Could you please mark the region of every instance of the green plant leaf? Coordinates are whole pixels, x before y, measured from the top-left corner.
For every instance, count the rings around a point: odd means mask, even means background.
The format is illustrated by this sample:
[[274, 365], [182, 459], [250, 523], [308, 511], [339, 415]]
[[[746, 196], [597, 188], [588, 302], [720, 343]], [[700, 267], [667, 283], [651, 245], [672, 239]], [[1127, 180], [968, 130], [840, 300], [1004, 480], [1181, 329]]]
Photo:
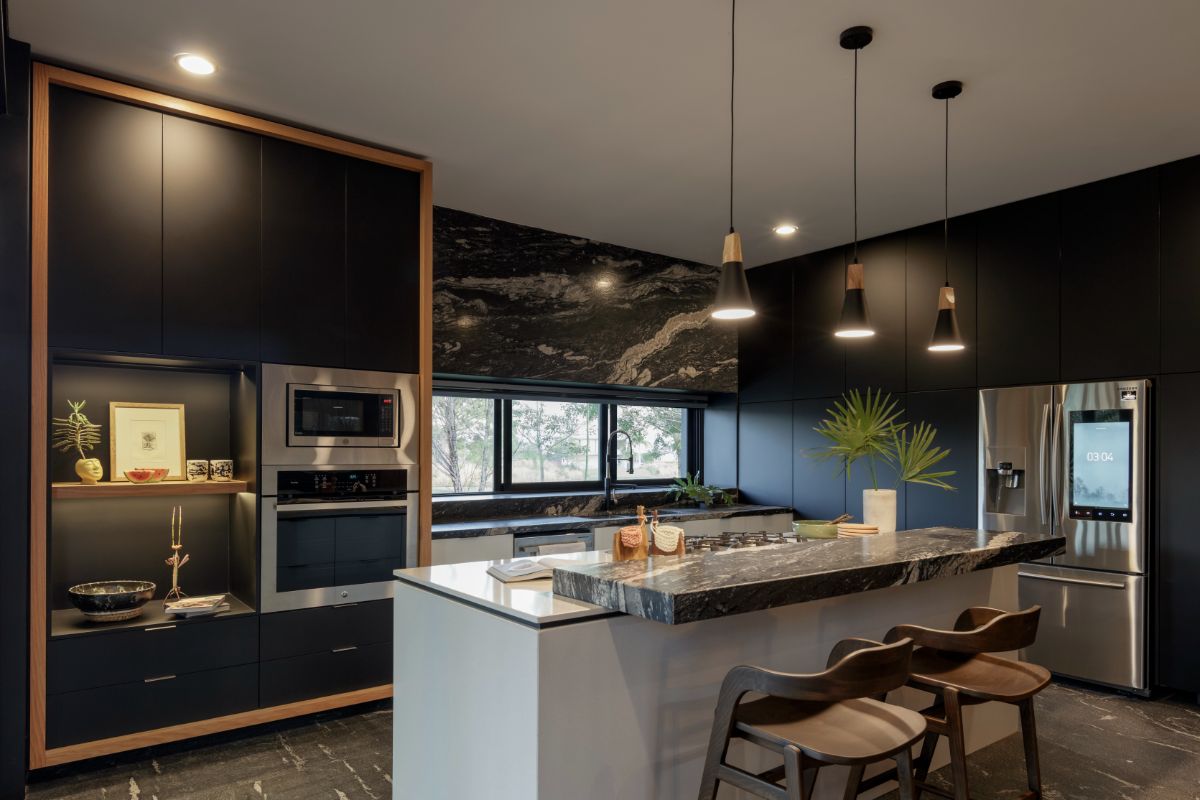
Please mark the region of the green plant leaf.
[[956, 488], [943, 480], [956, 474], [954, 470], [935, 471], [933, 468], [950, 454], [949, 450], [935, 446], [936, 429], [927, 423], [921, 422], [913, 429], [911, 439], [907, 430], [898, 430], [893, 437], [891, 461], [896, 465], [899, 481], [925, 485], [952, 491]]
[[840, 463], [839, 473], [849, 475], [853, 464], [864, 457], [873, 463], [875, 459], [891, 460], [895, 435], [907, 425], [897, 421], [900, 415], [897, 409], [898, 402], [880, 390], [867, 389], [865, 396], [855, 389], [848, 392], [827, 411], [828, 416], [813, 429], [831, 443], [827, 446], [809, 451], [808, 455], [821, 460], [837, 459]]

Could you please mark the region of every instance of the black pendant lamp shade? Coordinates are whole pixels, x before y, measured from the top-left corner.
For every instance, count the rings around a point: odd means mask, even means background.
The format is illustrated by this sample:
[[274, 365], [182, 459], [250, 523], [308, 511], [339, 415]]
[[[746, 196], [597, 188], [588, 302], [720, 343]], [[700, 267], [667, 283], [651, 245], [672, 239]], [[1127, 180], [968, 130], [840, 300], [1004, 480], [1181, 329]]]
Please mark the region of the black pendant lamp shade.
[[965, 348], [956, 317], [954, 290], [949, 281], [948, 205], [948, 155], [949, 133], [949, 100], [959, 96], [962, 91], [962, 83], [958, 81], [947, 81], [933, 86], [932, 97], [945, 102], [944, 195], [944, 238], [945, 284], [939, 291], [937, 315], [928, 350], [935, 352], [945, 352], [960, 351]]
[[744, 267], [740, 234], [735, 231], [733, 223], [734, 155], [734, 106], [736, 0], [731, 0], [731, 72], [730, 95], [729, 214], [730, 226], [724, 242], [721, 272], [715, 301], [710, 314], [715, 319], [728, 320], [744, 319], [755, 316], [756, 312], [753, 306]]
[[874, 336], [875, 331], [870, 322], [866, 301], [864, 267], [858, 258], [857, 243], [858, 230], [857, 219], [857, 103], [858, 51], [870, 44], [873, 39], [873, 29], [863, 26], [856, 26], [843, 31], [838, 40], [842, 48], [854, 51], [853, 132], [853, 209], [854, 231], [854, 260], [846, 269], [846, 289], [839, 323], [834, 335], [844, 338], [858, 338]]

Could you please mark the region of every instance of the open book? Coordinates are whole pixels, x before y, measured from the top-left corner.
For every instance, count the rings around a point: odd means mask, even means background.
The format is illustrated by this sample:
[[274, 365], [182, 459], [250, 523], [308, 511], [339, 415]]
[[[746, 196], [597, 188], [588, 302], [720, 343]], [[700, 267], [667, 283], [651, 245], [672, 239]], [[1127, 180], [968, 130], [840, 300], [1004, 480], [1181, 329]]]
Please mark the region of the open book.
[[549, 557], [542, 557], [534, 559], [520, 559], [501, 564], [492, 565], [487, 570], [488, 574], [505, 583], [550, 578], [555, 567], [569, 566], [578, 563], [575, 560]]
[[226, 594], [209, 596], [189, 597], [167, 603], [164, 608], [166, 613], [182, 617], [203, 616], [229, 610], [230, 606], [226, 599]]

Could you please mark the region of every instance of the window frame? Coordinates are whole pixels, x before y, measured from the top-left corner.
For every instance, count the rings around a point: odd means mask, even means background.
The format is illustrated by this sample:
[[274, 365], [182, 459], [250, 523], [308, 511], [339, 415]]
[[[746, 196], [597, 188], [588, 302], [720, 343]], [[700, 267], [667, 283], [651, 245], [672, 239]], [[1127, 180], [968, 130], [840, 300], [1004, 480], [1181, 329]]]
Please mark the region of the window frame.
[[[436, 497], [461, 497], [497, 494], [603, 491], [605, 475], [613, 465], [608, 461], [609, 434], [617, 425], [620, 406], [658, 405], [684, 410], [682, 437], [684, 471], [690, 474], [697, 472], [703, 458], [702, 448], [703, 408], [688, 404], [674, 405], [668, 399], [649, 401], [645, 396], [596, 398], [573, 398], [550, 394], [539, 398], [534, 392], [517, 398], [498, 393], [482, 391], [468, 394], [492, 402], [493, 424], [493, 456], [492, 487], [481, 491], [467, 492], [435, 492]], [[512, 477], [512, 403], [517, 400], [536, 402], [577, 402], [600, 406], [597, 428], [596, 479], [581, 481], [513, 482]], [[650, 487], [671, 485], [675, 478], [651, 478], [623, 477], [618, 470], [608, 476], [613, 482]], [[433, 396], [465, 396], [463, 391], [434, 389]]]

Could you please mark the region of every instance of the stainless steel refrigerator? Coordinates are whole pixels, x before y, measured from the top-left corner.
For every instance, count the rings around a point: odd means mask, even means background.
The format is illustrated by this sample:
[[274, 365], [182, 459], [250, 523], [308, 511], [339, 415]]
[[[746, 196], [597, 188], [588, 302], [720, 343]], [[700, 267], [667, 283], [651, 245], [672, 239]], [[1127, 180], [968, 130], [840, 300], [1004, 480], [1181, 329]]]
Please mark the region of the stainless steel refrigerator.
[[1037, 644], [1022, 652], [1022, 657], [1062, 675], [1139, 692], [1147, 692], [1147, 544], [1149, 525], [1149, 380], [1133, 380], [980, 390], [980, 526], [986, 529], [1062, 533], [1066, 538], [1065, 554], [1019, 567], [1020, 606], [1042, 606]]

